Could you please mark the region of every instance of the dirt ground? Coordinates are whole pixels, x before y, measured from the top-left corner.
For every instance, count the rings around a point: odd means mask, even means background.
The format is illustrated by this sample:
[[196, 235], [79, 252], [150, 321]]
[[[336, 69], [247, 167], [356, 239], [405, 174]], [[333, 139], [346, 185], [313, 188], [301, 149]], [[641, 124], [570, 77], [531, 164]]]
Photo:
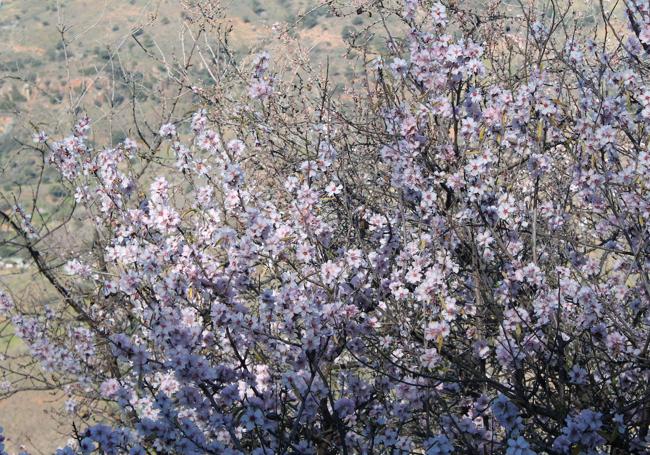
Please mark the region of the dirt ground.
[[64, 446], [67, 439], [61, 435], [66, 429], [61, 428], [47, 410], [60, 406], [61, 396], [39, 391], [35, 392], [20, 392], [6, 400], [0, 400], [0, 424], [4, 429], [4, 435], [6, 439], [6, 448], [10, 455], [18, 454], [22, 445], [31, 455], [44, 454], [50, 455], [59, 447]]

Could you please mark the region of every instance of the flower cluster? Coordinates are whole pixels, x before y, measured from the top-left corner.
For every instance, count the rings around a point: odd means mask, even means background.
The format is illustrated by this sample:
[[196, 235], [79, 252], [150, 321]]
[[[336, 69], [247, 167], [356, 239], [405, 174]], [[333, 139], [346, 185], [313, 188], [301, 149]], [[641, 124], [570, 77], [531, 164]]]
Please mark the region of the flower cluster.
[[0, 455], [8, 455], [8, 454], [5, 449], [5, 445], [4, 442], [5, 438], [3, 434], [3, 429], [4, 428], [0, 427]]
[[13, 302], [10, 296], [1, 290], [0, 291], [0, 315], [5, 315], [9, 313], [13, 308]]
[[587, 454], [594, 454], [598, 453], [597, 448], [606, 442], [599, 432], [603, 426], [602, 417], [602, 413], [587, 409], [582, 411], [574, 417], [567, 417], [566, 425], [562, 430], [562, 435], [555, 439], [553, 444], [553, 448], [561, 453], [570, 453], [572, 447], [578, 446]]

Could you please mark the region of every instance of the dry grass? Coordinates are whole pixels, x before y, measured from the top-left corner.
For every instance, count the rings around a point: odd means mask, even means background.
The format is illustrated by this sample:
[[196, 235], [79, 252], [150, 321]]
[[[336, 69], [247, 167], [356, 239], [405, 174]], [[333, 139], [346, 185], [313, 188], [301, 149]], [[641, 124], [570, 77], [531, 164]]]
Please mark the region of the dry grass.
[[50, 392], [34, 391], [18, 393], [5, 400], [0, 400], [0, 426], [4, 427], [5, 432], [7, 449], [10, 454], [18, 453], [22, 445], [32, 454], [51, 454], [55, 448], [63, 446], [68, 438], [62, 435], [69, 429], [61, 428], [51, 413], [55, 410], [60, 409], [63, 401], [61, 393], [55, 394]]

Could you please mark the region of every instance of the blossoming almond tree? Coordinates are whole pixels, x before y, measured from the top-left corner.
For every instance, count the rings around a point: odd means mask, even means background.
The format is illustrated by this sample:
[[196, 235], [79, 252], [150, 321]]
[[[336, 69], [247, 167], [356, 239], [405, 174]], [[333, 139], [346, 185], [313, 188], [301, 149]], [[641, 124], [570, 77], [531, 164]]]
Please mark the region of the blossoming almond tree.
[[[360, 82], [335, 96], [329, 76], [296, 82], [274, 72], [270, 53], [260, 53], [251, 65], [233, 65], [232, 76], [240, 88], [213, 100], [208, 88], [191, 87], [204, 102], [193, 115], [160, 125], [158, 139], [164, 146], [155, 157], [143, 152], [137, 139], [108, 148], [90, 141], [91, 121], [83, 116], [67, 139], [37, 137], [51, 164], [60, 172], [96, 236], [92, 251], [68, 261], [64, 271], [53, 270], [40, 250], [39, 229], [21, 209], [1, 214], [59, 296], [59, 306], [29, 312], [3, 292], [0, 307], [40, 364], [78, 400], [71, 410], [75, 439], [59, 453], [306, 454], [398, 453], [553, 454], [648, 453], [650, 419], [649, 356], [650, 255], [649, 51], [646, 38], [650, 13], [643, 2], [626, 2], [628, 29], [613, 26], [607, 11], [594, 41], [588, 40], [566, 10], [551, 2], [551, 19], [523, 6], [517, 14], [496, 3], [474, 12], [455, 5], [409, 0], [398, 6], [366, 6], [386, 35], [388, 51], [368, 64]], [[506, 41], [493, 34], [495, 24], [509, 31]]]

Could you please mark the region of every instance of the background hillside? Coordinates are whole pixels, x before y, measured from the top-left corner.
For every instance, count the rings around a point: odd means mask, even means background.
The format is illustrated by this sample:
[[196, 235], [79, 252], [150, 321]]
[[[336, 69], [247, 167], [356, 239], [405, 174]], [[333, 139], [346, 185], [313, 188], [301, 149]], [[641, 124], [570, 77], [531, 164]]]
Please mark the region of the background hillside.
[[[35, 129], [62, 132], [72, 124], [75, 112], [87, 112], [92, 118], [110, 126], [110, 131], [94, 131], [115, 143], [129, 134], [130, 101], [135, 92], [143, 117], [155, 123], [156, 102], [161, 80], [165, 79], [165, 66], [153, 59], [165, 56], [168, 60], [181, 55], [180, 39], [184, 14], [178, 0], [4, 0], [0, 5], [0, 38], [2, 45], [0, 56], [0, 159], [9, 171], [3, 177], [1, 190], [13, 192], [18, 185], [27, 185], [35, 179], [34, 157], [6, 160], [10, 154], [21, 147], [16, 139], [27, 141]], [[343, 51], [345, 38], [362, 28], [367, 18], [362, 15], [346, 20], [334, 18], [324, 8], [312, 10], [319, 3], [314, 0], [243, 0], [223, 3], [228, 18], [223, 24], [232, 28], [230, 45], [238, 55], [273, 42], [273, 24], [299, 23], [292, 30], [307, 53], [316, 60], [325, 55]], [[64, 196], [62, 188], [48, 181], [47, 193], [52, 204]], [[193, 68], [208, 84], [209, 75], [205, 68]], [[343, 75], [347, 68], [340, 66], [334, 69], [335, 75]]]

